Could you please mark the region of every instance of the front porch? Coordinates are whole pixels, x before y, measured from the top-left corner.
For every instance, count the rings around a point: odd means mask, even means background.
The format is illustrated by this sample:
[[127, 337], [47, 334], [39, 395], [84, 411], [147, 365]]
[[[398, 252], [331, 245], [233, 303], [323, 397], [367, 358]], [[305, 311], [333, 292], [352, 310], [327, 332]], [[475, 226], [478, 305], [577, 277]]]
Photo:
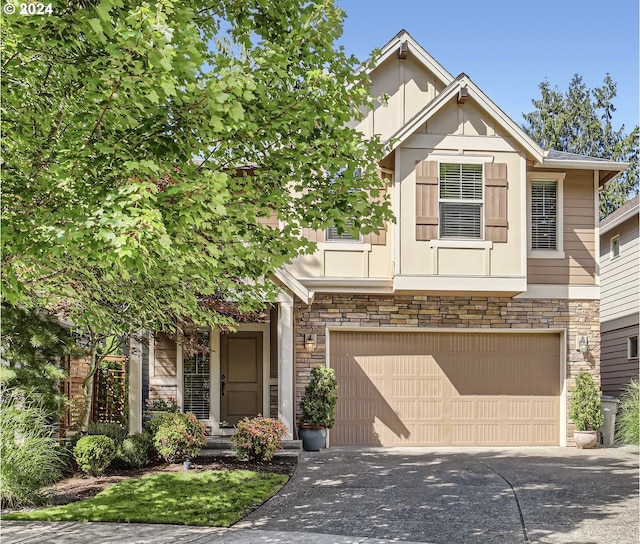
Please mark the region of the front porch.
[[149, 334], [146, 341], [132, 340], [130, 345], [129, 384], [129, 429], [131, 433], [141, 432], [146, 407], [149, 401], [155, 399], [174, 400], [180, 410], [194, 413], [205, 425], [212, 445], [217, 437], [227, 437], [233, 433], [233, 425], [245, 417], [253, 418], [259, 414], [278, 419], [286, 425], [288, 430], [285, 440], [293, 440], [295, 421], [294, 392], [294, 346], [293, 297], [283, 292], [267, 314], [264, 323], [239, 323], [233, 333], [207, 328], [194, 328], [179, 336], [171, 336], [163, 333]]

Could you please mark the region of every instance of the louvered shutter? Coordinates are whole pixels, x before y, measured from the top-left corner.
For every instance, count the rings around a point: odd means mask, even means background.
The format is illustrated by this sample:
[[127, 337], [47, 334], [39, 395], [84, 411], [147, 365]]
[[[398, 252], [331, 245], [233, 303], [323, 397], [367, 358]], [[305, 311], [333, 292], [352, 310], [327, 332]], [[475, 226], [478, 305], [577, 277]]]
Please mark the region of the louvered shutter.
[[[369, 243], [373, 245], [386, 245], [386, 240], [387, 230], [386, 225], [380, 229], [378, 233], [371, 233], [364, 235], [363, 240], [364, 243]], [[385, 189], [380, 191], [378, 197], [373, 200], [378, 201], [376, 202], [383, 203], [386, 193], [386, 186]], [[385, 174], [381, 174], [384, 180], [386, 176]]]
[[324, 230], [316, 230], [309, 228], [302, 228], [302, 235], [309, 240], [315, 242], [325, 242], [325, 237]]
[[508, 187], [507, 176], [507, 165], [503, 163], [486, 163], [484, 166], [485, 182], [485, 240], [501, 243], [507, 242], [508, 235], [507, 208], [507, 191]]
[[416, 186], [416, 240], [421, 241], [436, 239], [438, 238], [438, 161], [422, 161], [417, 163], [415, 168]]

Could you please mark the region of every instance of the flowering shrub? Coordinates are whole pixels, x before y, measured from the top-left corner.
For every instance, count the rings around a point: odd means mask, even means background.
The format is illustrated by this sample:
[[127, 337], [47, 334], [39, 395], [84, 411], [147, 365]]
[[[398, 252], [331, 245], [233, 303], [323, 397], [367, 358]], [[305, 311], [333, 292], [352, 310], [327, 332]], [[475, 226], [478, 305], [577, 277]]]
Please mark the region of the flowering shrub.
[[159, 424], [155, 432], [153, 442], [157, 451], [166, 462], [180, 462], [197, 456], [205, 442], [204, 425], [191, 413], [183, 413], [178, 412], [163, 414], [157, 418]]
[[236, 432], [230, 439], [232, 443], [232, 447], [239, 457], [251, 460], [266, 461], [270, 460], [281, 447], [282, 438], [287, 434], [287, 428], [283, 423], [276, 419], [259, 417], [252, 419], [245, 418], [238, 423], [236, 427]]

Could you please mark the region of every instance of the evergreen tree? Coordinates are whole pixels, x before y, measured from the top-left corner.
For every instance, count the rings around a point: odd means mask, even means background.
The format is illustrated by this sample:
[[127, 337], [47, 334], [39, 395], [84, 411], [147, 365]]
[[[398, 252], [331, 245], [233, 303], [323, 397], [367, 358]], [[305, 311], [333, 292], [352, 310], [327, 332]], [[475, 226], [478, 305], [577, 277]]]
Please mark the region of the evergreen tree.
[[523, 115], [527, 123], [522, 128], [546, 150], [556, 150], [631, 163], [627, 171], [608, 184], [606, 190], [601, 193], [600, 206], [601, 217], [605, 217], [614, 211], [638, 191], [639, 127], [635, 127], [627, 134], [624, 125], [616, 130], [613, 124], [613, 116], [616, 110], [613, 101], [616, 96], [616, 85], [608, 74], [604, 78], [602, 86], [590, 89], [584, 84], [581, 76], [576, 74], [571, 81], [566, 93], [550, 85], [548, 81], [540, 83], [541, 98], [531, 100], [536, 109]]

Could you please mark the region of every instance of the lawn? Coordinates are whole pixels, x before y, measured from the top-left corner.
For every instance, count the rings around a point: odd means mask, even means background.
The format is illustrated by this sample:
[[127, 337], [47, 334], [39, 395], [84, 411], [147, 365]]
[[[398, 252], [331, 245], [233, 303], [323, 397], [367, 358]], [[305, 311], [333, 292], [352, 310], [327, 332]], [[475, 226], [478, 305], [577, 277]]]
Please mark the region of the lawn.
[[70, 504], [37, 510], [3, 515], [4, 520], [73, 521], [156, 523], [228, 527], [275, 494], [289, 480], [287, 475], [237, 470], [225, 471], [203, 471], [160, 473], [120, 482], [104, 490], [92, 498]]

